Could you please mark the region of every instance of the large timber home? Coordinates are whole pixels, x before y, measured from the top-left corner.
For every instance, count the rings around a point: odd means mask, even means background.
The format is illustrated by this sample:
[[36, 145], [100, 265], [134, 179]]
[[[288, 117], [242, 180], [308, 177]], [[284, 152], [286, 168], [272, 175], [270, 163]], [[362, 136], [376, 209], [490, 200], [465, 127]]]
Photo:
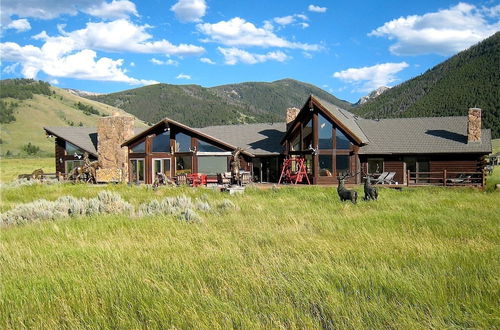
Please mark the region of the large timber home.
[[231, 153], [238, 148], [244, 149], [240, 156], [241, 170], [249, 172], [254, 182], [278, 182], [284, 159], [303, 158], [309, 182], [316, 184], [334, 184], [339, 173], [354, 173], [348, 183], [361, 183], [363, 173], [394, 172], [392, 183], [397, 184], [422, 183], [433, 183], [435, 173], [443, 173], [443, 182], [462, 173], [482, 173], [484, 157], [491, 153], [491, 131], [481, 127], [481, 109], [471, 108], [466, 116], [451, 117], [404, 118], [375, 120], [362, 118], [314, 96], [310, 96], [301, 109], [293, 108], [286, 110], [286, 119], [283, 123], [230, 125], [192, 128], [167, 118], [144, 130], [134, 129], [133, 117], [115, 116], [101, 118], [97, 128], [73, 127], [45, 127], [46, 134], [55, 137], [55, 153], [56, 171], [63, 174], [68, 173], [82, 162], [81, 155], [86, 151], [92, 159], [98, 159], [104, 168], [118, 168], [122, 174], [122, 181], [135, 181], [151, 184], [157, 172], [161, 172], [172, 179], [182, 174], [203, 173], [212, 176], [229, 171]]

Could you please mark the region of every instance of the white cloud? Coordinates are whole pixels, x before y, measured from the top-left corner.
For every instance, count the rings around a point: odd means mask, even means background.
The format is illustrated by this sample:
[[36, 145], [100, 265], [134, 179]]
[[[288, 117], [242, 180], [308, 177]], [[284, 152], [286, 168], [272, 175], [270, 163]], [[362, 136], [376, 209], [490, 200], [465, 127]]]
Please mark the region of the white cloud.
[[72, 50], [83, 49], [89, 48], [90, 49], [112, 52], [155, 53], [161, 54], [182, 56], [191, 55], [199, 55], [204, 52], [204, 48], [199, 46], [185, 44], [175, 45], [164, 39], [157, 41], [151, 41], [152, 35], [145, 31], [151, 26], [147, 25], [136, 25], [128, 20], [124, 19], [120, 19], [110, 22], [87, 23], [85, 28], [69, 32], [64, 31], [62, 27], [60, 29], [61, 36], [50, 37], [44, 32], [34, 37], [40, 39], [44, 39], [47, 43], [42, 47], [68, 48]]
[[236, 48], [224, 48], [218, 47], [219, 52], [221, 52], [225, 59], [225, 64], [234, 65], [240, 62], [247, 64], [251, 64], [262, 63], [271, 60], [281, 62], [283, 62], [290, 58], [281, 51], [276, 51], [265, 54], [253, 54], [243, 50]]
[[131, 67], [135, 67], [136, 66], [135, 62], [131, 62], [130, 65]]
[[58, 85], [60, 82], [56, 79], [52, 79], [48, 82], [52, 85]]
[[17, 33], [18, 32], [22, 32], [26, 31], [31, 30], [31, 26], [28, 20], [26, 19], [18, 19], [13, 21], [12, 21], [5, 27], [8, 29], [15, 29]]
[[6, 66], [5, 67], [2, 71], [3, 72], [7, 74], [12, 74], [16, 72], [17, 68], [19, 65], [19, 63], [14, 63], [14, 64]]
[[174, 12], [177, 18], [182, 22], [199, 22], [206, 12], [207, 6], [204, 0], [180, 0], [169, 9]]
[[210, 64], [212, 65], [217, 64], [215, 62], [208, 58], [204, 57], [199, 59], [201, 60], [200, 61], [203, 63]]
[[[309, 26], [309, 24], [304, 22], [298, 22], [296, 21], [299, 20], [305, 21], [308, 20], [308, 16], [301, 14], [293, 14], [295, 15], [291, 15], [280, 17], [276, 17], [272, 20], [276, 23], [283, 26], [289, 25], [297, 22], [297, 23], [296, 25], [302, 26], [301, 27], [305, 28]], [[266, 23], [270, 24], [269, 22]]]
[[314, 5], [312, 5], [312, 4], [308, 6], [308, 10], [312, 12], [323, 13], [325, 13], [327, 11], [327, 7], [322, 7]]
[[171, 59], [167, 59], [166, 61], [159, 60], [155, 58], [153, 58], [149, 61], [152, 63], [156, 65], [170, 65], [177, 66], [179, 63], [176, 61]]
[[374, 65], [374, 66], [358, 68], [352, 68], [334, 73], [333, 77], [340, 79], [345, 82], [350, 83], [356, 86], [358, 91], [369, 92], [381, 86], [387, 86], [391, 83], [397, 81], [396, 73], [397, 73], [409, 66], [407, 62], [402, 62], [398, 63], [387, 63]]
[[302, 22], [298, 24], [300, 25], [300, 26], [305, 29], [306, 27], [307, 29], [310, 25], [309, 24], [305, 22]]
[[111, 19], [128, 18], [130, 15], [139, 16], [135, 5], [133, 2], [126, 0], [114, 0], [110, 3], [104, 2], [97, 4], [91, 6], [81, 10], [90, 15], [101, 18], [106, 19]]
[[1, 57], [7, 61], [15, 61], [21, 63], [22, 69], [22, 75], [26, 78], [36, 78], [37, 74], [41, 71], [52, 77], [64, 77], [89, 80], [106, 81], [124, 82], [135, 85], [157, 83], [150, 80], [142, 80], [130, 77], [126, 75], [126, 70], [122, 69], [123, 59], [114, 60], [106, 57], [98, 58], [96, 52], [90, 49], [86, 49], [64, 56], [56, 51], [52, 52], [30, 45], [22, 47], [15, 43], [11, 42], [1, 43]]
[[271, 47], [299, 49], [310, 51], [316, 51], [323, 48], [319, 45], [294, 42], [281, 38], [274, 34], [268, 23], [261, 28], [256, 27], [253, 23], [248, 22], [241, 18], [236, 17], [226, 21], [221, 21], [214, 24], [206, 23], [197, 25], [197, 29], [210, 38], [203, 40], [206, 42], [215, 42], [223, 44], [227, 46], [248, 46]]
[[[395, 19], [372, 31], [367, 35], [371, 36], [386, 37], [397, 42], [390, 46], [390, 51], [397, 55], [416, 55], [432, 53], [444, 55], [449, 55], [463, 50], [493, 34], [500, 29], [500, 10], [495, 7], [491, 8], [481, 8], [465, 3], [460, 3], [450, 8], [426, 14], [421, 16], [415, 15]], [[496, 18], [495, 22], [489, 23], [487, 18]]]
[[177, 78], [175, 79], [180, 79], [191, 80], [191, 76], [183, 73], [181, 73], [175, 77]]

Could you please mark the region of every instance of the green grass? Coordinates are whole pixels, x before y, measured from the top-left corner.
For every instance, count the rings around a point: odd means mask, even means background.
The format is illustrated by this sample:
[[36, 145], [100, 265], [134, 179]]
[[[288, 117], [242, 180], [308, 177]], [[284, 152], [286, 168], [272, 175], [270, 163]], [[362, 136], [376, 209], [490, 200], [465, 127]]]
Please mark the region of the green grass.
[[[144, 328], [446, 328], [500, 328], [499, 303], [500, 238], [499, 231], [500, 193], [496, 191], [490, 193], [470, 188], [414, 188], [401, 191], [381, 189], [379, 202], [340, 203], [333, 187], [303, 187], [265, 190], [249, 189], [244, 195], [229, 197], [239, 208], [222, 216], [216, 213], [205, 215], [202, 223], [186, 223], [169, 216], [143, 218], [116, 216], [87, 217], [1, 228], [0, 263], [0, 328]], [[116, 191], [136, 207], [144, 201], [183, 194], [193, 198], [204, 195], [212, 204], [229, 196], [206, 189], [166, 188], [153, 191], [143, 187], [129, 187], [125, 185], [95, 186], [65, 184], [2, 189], [2, 210], [6, 211], [18, 204], [42, 198], [53, 200], [62, 195], [91, 198], [104, 189]]]
[[55, 173], [55, 162], [54, 157], [47, 157], [45, 158], [0, 158], [0, 183], [3, 183], [11, 181], [17, 178], [21, 174], [28, 174], [32, 173], [36, 169], [42, 168], [45, 173]]
[[500, 152], [500, 138], [498, 139], [493, 139], [492, 142], [492, 152], [493, 154], [499, 152]]

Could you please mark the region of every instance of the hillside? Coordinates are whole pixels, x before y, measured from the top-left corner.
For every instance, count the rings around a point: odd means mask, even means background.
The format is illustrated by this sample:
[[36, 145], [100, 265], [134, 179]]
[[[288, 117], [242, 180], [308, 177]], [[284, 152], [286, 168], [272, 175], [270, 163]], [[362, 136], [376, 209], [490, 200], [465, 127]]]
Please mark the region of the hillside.
[[206, 88], [196, 85], [180, 85], [158, 84], [110, 94], [88, 97], [91, 99], [121, 108], [143, 120], [152, 123], [156, 122], [166, 117], [176, 120], [193, 127], [202, 127], [212, 125], [261, 122], [283, 121], [286, 108], [294, 106], [300, 108], [311, 93], [347, 109], [351, 107], [350, 103], [339, 100], [330, 94], [312, 85], [289, 79], [285, 79], [270, 83], [254, 82], [226, 85], [210, 88]]
[[[102, 116], [111, 115], [115, 112], [125, 113], [124, 111], [114, 107], [74, 95], [62, 89], [51, 86], [47, 83], [23, 79], [5, 80], [1, 81], [0, 117], [1, 121], [0, 144], [0, 156], [23, 155], [37, 156], [54, 154], [54, 140], [46, 138], [43, 126], [95, 126], [98, 119]], [[147, 125], [138, 119], [135, 126], [142, 127]]]
[[500, 31], [496, 34], [476, 45], [452, 57], [421, 75], [392, 88], [373, 100], [353, 110], [362, 117], [374, 118], [409, 117], [465, 115], [469, 107], [478, 107], [483, 109], [484, 126], [492, 129], [493, 137], [500, 138]]

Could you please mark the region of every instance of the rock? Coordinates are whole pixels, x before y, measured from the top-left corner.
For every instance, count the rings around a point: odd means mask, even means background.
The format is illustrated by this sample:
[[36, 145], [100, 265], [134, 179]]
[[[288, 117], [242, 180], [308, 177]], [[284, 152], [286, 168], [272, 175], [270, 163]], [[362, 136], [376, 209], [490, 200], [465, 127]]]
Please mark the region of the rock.
[[102, 168], [96, 170], [96, 181], [99, 182], [118, 182], [122, 181], [122, 172], [120, 169], [116, 168]]

